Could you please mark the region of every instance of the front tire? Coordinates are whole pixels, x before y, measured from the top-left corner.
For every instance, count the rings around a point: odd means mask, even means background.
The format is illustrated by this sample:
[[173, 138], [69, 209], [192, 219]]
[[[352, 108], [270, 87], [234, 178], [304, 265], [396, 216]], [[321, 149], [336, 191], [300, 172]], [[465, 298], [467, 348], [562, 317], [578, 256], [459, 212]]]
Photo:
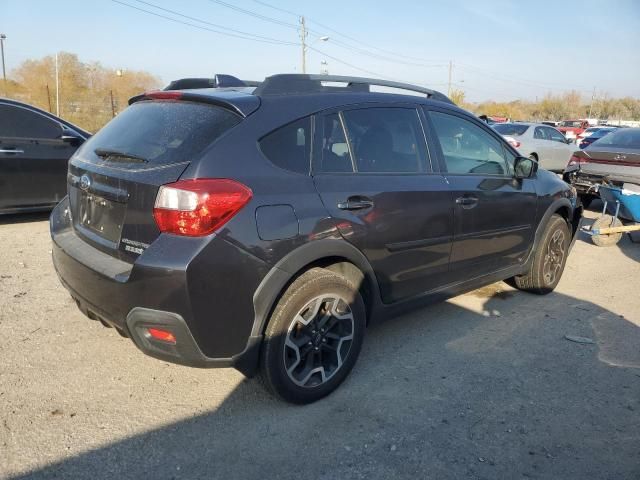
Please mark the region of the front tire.
[[280, 299], [271, 317], [267, 327], [261, 353], [261, 375], [265, 384], [272, 392], [291, 403], [304, 404], [313, 402], [329, 394], [341, 384], [355, 364], [363, 341], [366, 324], [366, 311], [358, 287], [336, 273], [320, 268], [314, 268], [306, 272], [293, 282]]
[[559, 282], [565, 266], [571, 239], [570, 231], [566, 221], [559, 214], [553, 214], [549, 221], [536, 251], [529, 271], [525, 274], [513, 277], [506, 282], [518, 289], [537, 294], [547, 294], [553, 291]]

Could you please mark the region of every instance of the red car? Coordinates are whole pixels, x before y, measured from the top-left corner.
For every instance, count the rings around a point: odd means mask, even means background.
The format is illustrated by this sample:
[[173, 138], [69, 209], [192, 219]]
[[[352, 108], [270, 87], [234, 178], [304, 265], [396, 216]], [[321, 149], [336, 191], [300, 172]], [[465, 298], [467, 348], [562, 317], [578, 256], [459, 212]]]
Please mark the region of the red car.
[[588, 120], [563, 120], [557, 128], [561, 132], [569, 139], [575, 139], [579, 135], [585, 131], [590, 126]]

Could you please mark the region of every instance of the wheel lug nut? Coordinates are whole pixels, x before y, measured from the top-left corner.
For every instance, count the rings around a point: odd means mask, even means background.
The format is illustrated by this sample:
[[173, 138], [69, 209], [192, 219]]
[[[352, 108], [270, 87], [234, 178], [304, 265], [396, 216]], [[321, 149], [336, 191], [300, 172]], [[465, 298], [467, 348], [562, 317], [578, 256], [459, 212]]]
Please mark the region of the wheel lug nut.
[[326, 343], [327, 341], [326, 337], [325, 339], [324, 337], [322, 340], [323, 343]]
[[310, 341], [309, 340], [308, 345], [312, 345], [312, 342]]
[[320, 348], [316, 346], [314, 349], [315, 349], [316, 351]]

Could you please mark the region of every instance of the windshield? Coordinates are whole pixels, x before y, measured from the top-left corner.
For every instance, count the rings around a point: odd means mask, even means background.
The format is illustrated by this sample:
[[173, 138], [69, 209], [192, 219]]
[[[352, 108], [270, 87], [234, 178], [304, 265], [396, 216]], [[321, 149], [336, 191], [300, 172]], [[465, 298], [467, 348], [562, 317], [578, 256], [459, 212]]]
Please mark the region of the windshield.
[[151, 164], [169, 164], [191, 160], [221, 135], [240, 121], [240, 117], [222, 108], [211, 105], [180, 101], [141, 101], [134, 104], [121, 113], [104, 127], [84, 145], [83, 152], [94, 152], [97, 157], [106, 161], [141, 161]]
[[636, 149], [640, 149], [640, 128], [634, 128], [632, 129], [621, 129], [604, 136], [592, 144], [601, 147], [612, 147]]
[[491, 126], [496, 131], [502, 135], [519, 136], [525, 133], [529, 127], [528, 125], [514, 124], [505, 123], [503, 124], [496, 124]]
[[577, 128], [581, 127], [582, 123], [581, 121], [574, 121], [570, 120], [572, 121], [562, 121], [560, 124], [561, 127], [566, 127]]

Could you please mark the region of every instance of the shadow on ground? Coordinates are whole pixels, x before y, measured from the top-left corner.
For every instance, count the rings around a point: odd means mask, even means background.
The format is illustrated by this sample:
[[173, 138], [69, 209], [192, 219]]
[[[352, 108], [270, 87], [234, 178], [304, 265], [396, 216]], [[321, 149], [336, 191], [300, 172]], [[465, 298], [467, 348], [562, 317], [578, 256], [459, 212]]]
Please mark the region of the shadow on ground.
[[[640, 475], [640, 359], [628, 358], [620, 363], [599, 358], [611, 338], [594, 329], [594, 321], [605, 318], [606, 322], [597, 328], [621, 330], [628, 341], [640, 345], [640, 329], [611, 311], [558, 293], [540, 297], [516, 292], [500, 283], [463, 297], [465, 308], [456, 300], [433, 306], [369, 328], [359, 363], [341, 388], [323, 401], [304, 407], [289, 406], [270, 397], [256, 380], [244, 380], [216, 410], [126, 438], [13, 478], [28, 479], [65, 478], [151, 478], [155, 479], [238, 478], [439, 478], [596, 478], [637, 479]], [[594, 343], [578, 343], [565, 339], [565, 334], [593, 339]], [[137, 412], [122, 412], [122, 422], [129, 422]], [[212, 389], [216, 377], [212, 371]]]
[[38, 222], [48, 220], [51, 212], [49, 210], [44, 212], [23, 213], [19, 214], [6, 214], [0, 215], [0, 225], [16, 224], [23, 223]]

